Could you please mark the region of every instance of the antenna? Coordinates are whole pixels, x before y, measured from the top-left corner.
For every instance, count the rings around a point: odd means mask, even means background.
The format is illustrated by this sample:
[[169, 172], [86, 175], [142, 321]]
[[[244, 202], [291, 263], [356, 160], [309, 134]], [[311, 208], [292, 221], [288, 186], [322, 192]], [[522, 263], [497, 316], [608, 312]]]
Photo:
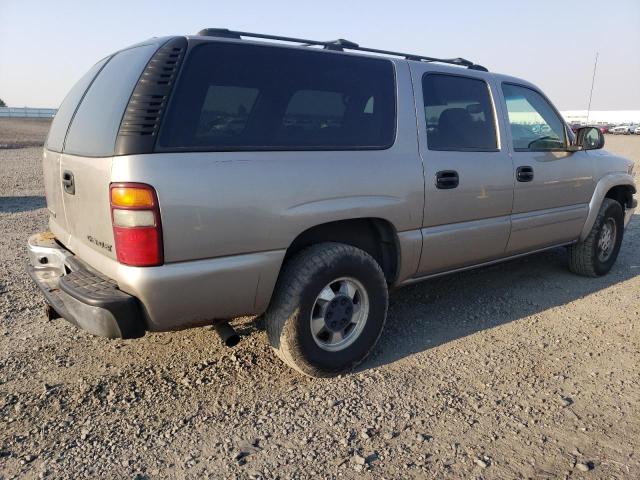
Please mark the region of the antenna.
[[596, 73], [598, 58], [599, 54], [600, 53], [596, 52], [595, 62], [594, 67], [592, 79], [591, 89], [589, 99], [588, 105], [586, 123], [589, 124], [590, 108], [591, 104], [594, 85]]

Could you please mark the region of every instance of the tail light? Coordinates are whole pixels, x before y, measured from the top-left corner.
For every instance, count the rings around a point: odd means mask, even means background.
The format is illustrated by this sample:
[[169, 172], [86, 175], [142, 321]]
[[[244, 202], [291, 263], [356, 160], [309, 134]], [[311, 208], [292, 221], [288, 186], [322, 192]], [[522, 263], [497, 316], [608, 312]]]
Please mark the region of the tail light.
[[110, 197], [111, 213], [117, 259], [120, 263], [133, 266], [156, 266], [163, 264], [163, 253], [162, 234], [158, 201], [155, 190], [149, 185], [137, 183], [118, 183], [110, 185]]

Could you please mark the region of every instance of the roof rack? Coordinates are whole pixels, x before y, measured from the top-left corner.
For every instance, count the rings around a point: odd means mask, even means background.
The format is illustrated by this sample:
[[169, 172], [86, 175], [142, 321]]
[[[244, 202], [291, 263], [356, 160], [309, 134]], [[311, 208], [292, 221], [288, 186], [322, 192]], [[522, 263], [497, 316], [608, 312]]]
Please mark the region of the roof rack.
[[207, 28], [198, 32], [198, 36], [207, 36], [225, 38], [241, 39], [243, 37], [263, 39], [297, 43], [303, 46], [321, 46], [325, 49], [337, 51], [352, 50], [373, 53], [402, 57], [409, 60], [428, 62], [434, 62], [454, 65], [480, 71], [489, 71], [484, 66], [476, 64], [463, 58], [444, 59], [377, 49], [362, 47], [355, 43], [344, 39], [339, 39], [331, 41], [320, 41], [279, 36], [247, 32], [235, 31], [223, 28]]

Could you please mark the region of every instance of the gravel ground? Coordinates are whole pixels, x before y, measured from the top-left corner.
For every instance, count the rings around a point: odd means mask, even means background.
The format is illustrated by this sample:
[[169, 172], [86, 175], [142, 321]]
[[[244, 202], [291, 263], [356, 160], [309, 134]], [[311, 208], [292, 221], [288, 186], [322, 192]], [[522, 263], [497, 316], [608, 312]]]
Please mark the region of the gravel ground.
[[48, 132], [51, 120], [44, 118], [0, 118], [0, 148], [20, 148], [30, 146], [42, 146]]
[[[46, 227], [39, 147], [0, 151], [0, 478], [501, 478], [640, 478], [640, 378], [637, 371], [640, 360], [640, 219], [636, 215], [627, 231], [619, 259], [609, 276], [591, 280], [568, 273], [565, 250], [559, 249], [488, 268], [452, 275], [399, 290], [392, 294], [387, 327], [373, 356], [357, 373], [326, 380], [304, 378], [285, 367], [268, 349], [265, 332], [247, 317], [236, 322], [244, 338], [235, 349], [222, 348], [213, 330], [204, 328], [164, 334], [150, 334], [142, 339], [127, 341], [91, 337], [61, 320], [49, 322], [43, 317], [43, 302], [24, 270], [26, 236]], [[606, 137], [609, 149], [640, 159], [640, 137]]]

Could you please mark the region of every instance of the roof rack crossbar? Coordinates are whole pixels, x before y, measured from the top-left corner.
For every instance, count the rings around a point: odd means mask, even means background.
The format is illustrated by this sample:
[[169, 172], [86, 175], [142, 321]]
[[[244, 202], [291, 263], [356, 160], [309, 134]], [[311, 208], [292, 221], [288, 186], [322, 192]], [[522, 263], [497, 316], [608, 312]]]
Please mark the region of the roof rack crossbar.
[[441, 63], [455, 65], [481, 71], [489, 71], [484, 67], [463, 58], [455, 58], [445, 59], [398, 52], [364, 47], [359, 46], [358, 44], [344, 39], [339, 39], [332, 41], [322, 41], [255, 33], [229, 30], [222, 28], [208, 28], [200, 31], [197, 35], [239, 39], [243, 37], [272, 40], [287, 42], [297, 43], [303, 46], [320, 46], [326, 49], [339, 51], [352, 50], [401, 57], [409, 60]]

